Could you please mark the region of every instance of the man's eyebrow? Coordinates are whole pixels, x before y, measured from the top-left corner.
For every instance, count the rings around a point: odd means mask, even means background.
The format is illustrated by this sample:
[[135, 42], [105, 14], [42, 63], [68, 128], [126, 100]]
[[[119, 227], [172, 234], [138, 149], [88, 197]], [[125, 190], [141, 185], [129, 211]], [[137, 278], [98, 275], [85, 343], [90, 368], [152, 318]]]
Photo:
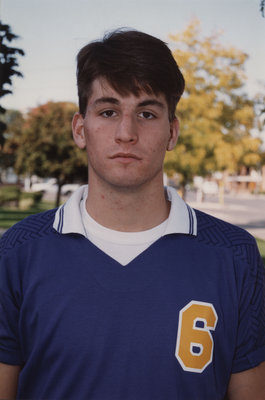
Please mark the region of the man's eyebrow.
[[[163, 109], [165, 106], [163, 103], [155, 99], [146, 99], [137, 104], [137, 107], [153, 106], [157, 106]], [[121, 102], [117, 99], [113, 97], [101, 97], [97, 99], [96, 99], [94, 103], [94, 105], [109, 103], [117, 105], [121, 104], [119, 103]]]
[[165, 105], [161, 102], [155, 99], [148, 99], [146, 100], [145, 100], [141, 102], [136, 106], [141, 107], [143, 107], [152, 105], [157, 106], [161, 108], [165, 108]]
[[109, 103], [117, 105], [120, 104], [119, 100], [115, 98], [111, 97], [102, 97], [97, 99], [96, 99], [94, 103], [95, 105], [105, 103]]

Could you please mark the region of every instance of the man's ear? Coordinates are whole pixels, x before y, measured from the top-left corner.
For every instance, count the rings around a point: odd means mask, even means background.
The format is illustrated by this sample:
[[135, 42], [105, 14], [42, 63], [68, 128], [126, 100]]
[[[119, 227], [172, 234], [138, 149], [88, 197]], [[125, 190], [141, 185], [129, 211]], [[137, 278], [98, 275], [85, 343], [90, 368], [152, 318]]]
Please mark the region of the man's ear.
[[176, 118], [174, 118], [173, 121], [170, 122], [170, 138], [168, 142], [167, 149], [169, 151], [173, 150], [177, 142], [179, 134], [179, 120]]
[[84, 129], [84, 121], [83, 117], [80, 113], [76, 112], [73, 117], [72, 122], [72, 132], [74, 140], [77, 146], [82, 149], [86, 147], [86, 143]]

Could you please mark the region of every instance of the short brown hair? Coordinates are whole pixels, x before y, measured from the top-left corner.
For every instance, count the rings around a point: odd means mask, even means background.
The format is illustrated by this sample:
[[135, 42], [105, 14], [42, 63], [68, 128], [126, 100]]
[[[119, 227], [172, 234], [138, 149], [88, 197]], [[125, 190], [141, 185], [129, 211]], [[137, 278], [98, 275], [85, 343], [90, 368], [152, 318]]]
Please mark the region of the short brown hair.
[[100, 77], [105, 78], [115, 91], [122, 95], [126, 95], [132, 93], [137, 96], [142, 89], [147, 93], [164, 94], [168, 104], [170, 120], [174, 119], [176, 106], [184, 90], [185, 82], [182, 74], [168, 47], [163, 41], [145, 33], [133, 30], [116, 30], [106, 35], [102, 40], [95, 41], [90, 43], [81, 49], [77, 57], [77, 81], [80, 113], [84, 116], [86, 111], [88, 100], [91, 94], [91, 87], [94, 80]]

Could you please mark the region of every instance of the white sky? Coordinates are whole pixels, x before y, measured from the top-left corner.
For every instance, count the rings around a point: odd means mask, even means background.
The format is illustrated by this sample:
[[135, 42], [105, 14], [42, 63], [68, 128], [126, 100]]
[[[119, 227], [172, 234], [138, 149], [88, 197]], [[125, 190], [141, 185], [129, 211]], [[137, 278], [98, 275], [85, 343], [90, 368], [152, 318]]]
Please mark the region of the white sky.
[[144, 31], [170, 43], [168, 37], [169, 33], [176, 33], [183, 30], [194, 16], [201, 20], [203, 31], [206, 35], [219, 30], [223, 31], [222, 42], [236, 47], [249, 54], [250, 58], [247, 63], [247, 73], [248, 79], [247, 90], [252, 95], [261, 90], [265, 91], [265, 18], [262, 18], [259, 8], [260, 0], [79, 0], [0, 0], [0, 17], [3, 23], [11, 25], [13, 33], [18, 34], [20, 39], [12, 42], [12, 46], [21, 47], [26, 53], [26, 57], [19, 57], [20, 71], [25, 75], [23, 79], [13, 79], [13, 95], [8, 95], [1, 99], [2, 105], [6, 108], [25, 110], [51, 100], [58, 101], [77, 101], [75, 75], [75, 60], [78, 50], [88, 42], [102, 36], [105, 31], [120, 27], [129, 27]]

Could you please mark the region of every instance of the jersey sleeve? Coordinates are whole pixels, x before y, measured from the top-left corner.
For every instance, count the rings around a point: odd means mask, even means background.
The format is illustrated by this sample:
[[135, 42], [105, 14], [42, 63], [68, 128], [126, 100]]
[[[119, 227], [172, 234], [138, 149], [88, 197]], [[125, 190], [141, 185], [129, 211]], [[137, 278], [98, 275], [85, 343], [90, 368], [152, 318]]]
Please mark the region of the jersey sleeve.
[[5, 238], [3, 237], [0, 242], [0, 362], [15, 365], [22, 365], [22, 358], [20, 349], [18, 328], [19, 322], [19, 313], [20, 305], [18, 300], [19, 296], [18, 290], [19, 286], [15, 263], [15, 258], [12, 257], [12, 250], [6, 251], [5, 242]]
[[[238, 274], [237, 278], [241, 286], [238, 290], [239, 306], [238, 328], [237, 337], [237, 344], [232, 371], [234, 373], [253, 368], [265, 360], [265, 269], [256, 244], [253, 239], [253, 244], [247, 248], [248, 260], [245, 270], [242, 264], [242, 259], [236, 261], [237, 265]], [[242, 276], [242, 270], [245, 271]]]

